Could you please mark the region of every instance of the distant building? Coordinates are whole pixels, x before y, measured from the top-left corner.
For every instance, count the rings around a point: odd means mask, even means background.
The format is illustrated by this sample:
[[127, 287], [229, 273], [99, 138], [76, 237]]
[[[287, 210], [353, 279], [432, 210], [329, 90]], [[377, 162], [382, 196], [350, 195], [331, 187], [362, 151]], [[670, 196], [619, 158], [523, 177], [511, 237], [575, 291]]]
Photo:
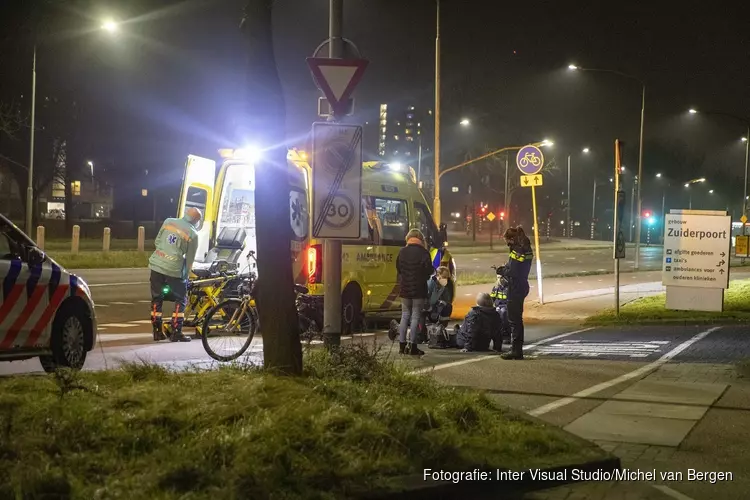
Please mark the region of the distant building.
[[378, 156], [385, 161], [407, 164], [417, 170], [420, 163], [420, 147], [421, 149], [421, 165], [423, 169], [432, 165], [432, 150], [434, 142], [434, 125], [432, 110], [420, 108], [412, 105], [401, 108], [386, 104], [380, 104], [378, 131]]

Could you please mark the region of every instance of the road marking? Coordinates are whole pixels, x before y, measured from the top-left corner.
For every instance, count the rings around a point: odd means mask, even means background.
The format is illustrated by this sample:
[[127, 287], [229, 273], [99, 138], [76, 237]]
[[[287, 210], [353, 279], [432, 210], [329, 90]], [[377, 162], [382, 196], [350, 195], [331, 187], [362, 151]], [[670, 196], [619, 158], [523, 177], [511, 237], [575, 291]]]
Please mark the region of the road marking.
[[145, 319], [143, 320], [139, 320], [131, 321], [128, 323], [135, 324], [150, 324], [153, 322], [149, 319]]
[[89, 288], [100, 287], [108, 287], [123, 286], [140, 285], [149, 284], [149, 282], [128, 282], [127, 283], [123, 283], [101, 284], [93, 284], [89, 285], [88, 284]]
[[534, 355], [572, 355], [582, 357], [617, 356], [628, 356], [632, 358], [643, 358], [659, 352], [669, 341], [620, 342], [605, 342], [595, 341], [589, 342], [578, 340], [565, 340], [554, 344], [541, 346], [534, 353]]
[[[495, 354], [469, 358], [464, 360], [456, 361], [424, 368], [413, 371], [412, 374], [419, 374], [457, 366], [459, 366], [489, 359], [497, 359], [499, 355]], [[569, 332], [543, 339], [523, 347], [524, 350], [532, 349], [540, 345], [562, 338], [579, 333], [581, 333], [595, 329], [592, 327], [582, 329]]]
[[129, 323], [107, 323], [109, 324], [104, 324], [98, 326], [101, 328], [128, 328], [134, 326], [133, 324]]
[[153, 301], [147, 300], [139, 300], [138, 303], [150, 303]]
[[566, 257], [565, 260], [576, 260], [576, 257]]
[[678, 500], [693, 500], [692, 498], [685, 495], [667, 486], [663, 485], [651, 485], [651, 486], [665, 494], [669, 496]]
[[135, 305], [131, 302], [112, 302], [109, 304], [114, 305]]
[[109, 307], [109, 305], [103, 304], [94, 304], [96, 308], [97, 307]]
[[562, 398], [532, 410], [529, 414], [533, 416], [539, 416], [567, 405], [579, 400], [607, 389], [616, 385], [652, 372], [688, 348], [695, 343], [701, 340], [711, 333], [722, 327], [713, 327], [709, 329], [699, 333], [679, 345], [656, 360], [638, 369], [615, 378], [590, 387], [576, 393], [571, 396]]

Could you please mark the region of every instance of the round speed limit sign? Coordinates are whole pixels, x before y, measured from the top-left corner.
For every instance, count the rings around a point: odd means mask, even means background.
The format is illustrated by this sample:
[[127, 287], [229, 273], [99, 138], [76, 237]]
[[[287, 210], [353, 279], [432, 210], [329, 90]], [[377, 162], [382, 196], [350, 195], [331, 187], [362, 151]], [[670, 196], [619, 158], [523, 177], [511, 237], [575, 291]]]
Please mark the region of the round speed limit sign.
[[338, 229], [344, 228], [351, 224], [354, 218], [357, 214], [357, 211], [353, 202], [349, 197], [341, 194], [336, 194], [328, 208], [324, 221], [326, 226]]

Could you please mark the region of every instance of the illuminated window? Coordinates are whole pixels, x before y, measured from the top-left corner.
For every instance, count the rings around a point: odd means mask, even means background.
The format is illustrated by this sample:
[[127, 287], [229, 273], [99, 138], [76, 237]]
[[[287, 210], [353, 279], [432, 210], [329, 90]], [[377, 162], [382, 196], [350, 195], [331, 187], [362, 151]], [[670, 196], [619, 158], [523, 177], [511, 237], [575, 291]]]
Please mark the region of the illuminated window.
[[410, 113], [408, 115], [407, 113], [407, 118], [411, 120], [412, 119], [414, 119], [414, 114]]
[[405, 135], [411, 135], [412, 133], [412, 129], [408, 128], [406, 129], [405, 130]]
[[405, 138], [407, 142], [413, 142], [414, 140], [413, 136], [408, 136]]
[[394, 135], [394, 139], [397, 141], [399, 140], [399, 136], [398, 135]]
[[80, 196], [81, 194], [81, 182], [79, 181], [75, 181], [71, 182], [71, 191], [73, 196]]

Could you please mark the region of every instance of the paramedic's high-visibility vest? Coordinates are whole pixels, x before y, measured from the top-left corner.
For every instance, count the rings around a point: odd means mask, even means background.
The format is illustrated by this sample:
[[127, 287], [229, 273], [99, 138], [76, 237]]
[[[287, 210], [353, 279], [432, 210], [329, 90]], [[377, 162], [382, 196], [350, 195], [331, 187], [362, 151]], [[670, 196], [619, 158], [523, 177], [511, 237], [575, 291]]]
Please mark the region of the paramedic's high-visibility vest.
[[430, 250], [430, 254], [432, 261], [433, 268], [437, 269], [438, 267], [442, 266], [446, 267], [451, 271], [451, 275], [455, 275], [455, 268], [454, 268], [452, 256], [448, 250], [444, 248], [439, 249], [437, 248], [433, 248]]

